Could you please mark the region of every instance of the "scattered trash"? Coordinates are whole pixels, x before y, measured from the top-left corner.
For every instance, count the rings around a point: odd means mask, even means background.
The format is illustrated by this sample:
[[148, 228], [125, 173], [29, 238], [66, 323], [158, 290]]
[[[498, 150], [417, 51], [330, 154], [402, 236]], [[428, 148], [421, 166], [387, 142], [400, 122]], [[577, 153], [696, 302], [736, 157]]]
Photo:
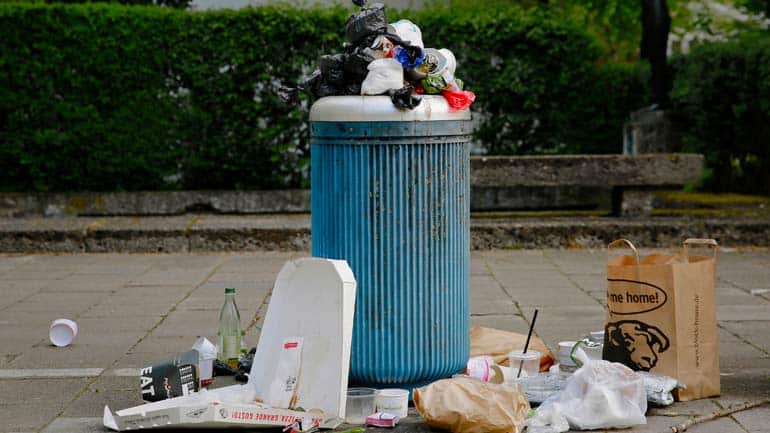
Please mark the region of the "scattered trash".
[[398, 422], [400, 418], [393, 414], [385, 412], [378, 412], [371, 415], [367, 416], [365, 421], [367, 426], [391, 428], [395, 427]]
[[524, 427], [524, 421], [530, 409], [527, 398], [519, 386], [513, 385], [486, 383], [473, 378], [460, 376], [449, 379], [444, 379], [414, 390], [413, 397], [416, 409], [430, 427], [448, 430], [454, 433], [520, 433]]
[[[498, 365], [505, 366], [509, 366], [508, 354], [514, 350], [522, 350], [526, 341], [526, 335], [490, 328], [476, 326], [472, 326], [470, 332], [470, 356], [473, 357], [486, 355], [491, 357]], [[530, 345], [531, 348], [541, 353], [540, 366], [540, 371], [548, 371], [551, 366], [554, 362], [554, 358], [550, 351], [540, 338], [532, 335]]]
[[750, 292], [751, 294], [756, 296], [770, 293], [770, 289], [766, 288], [759, 288], [755, 289], [751, 289]]
[[172, 357], [154, 362], [143, 367], [140, 371], [141, 396], [144, 401], [155, 402], [180, 396], [186, 396], [198, 391], [200, 386], [198, 365], [200, 357], [198, 350], [191, 350]]
[[377, 412], [382, 412], [394, 415], [399, 418], [406, 418], [408, 415], [409, 390], [391, 388], [389, 389], [382, 389], [378, 391], [375, 400], [375, 404]]
[[53, 321], [49, 327], [49, 339], [54, 346], [61, 347], [65, 347], [71, 344], [78, 332], [78, 326], [75, 321], [68, 319], [61, 318]]
[[[641, 258], [633, 244], [629, 240], [621, 239], [608, 244], [608, 249], [621, 245], [632, 251], [632, 255], [620, 254], [611, 257], [607, 264], [607, 310], [603, 359], [619, 362], [635, 370], [674, 377], [687, 387], [675, 390], [675, 399], [684, 401], [720, 395], [719, 357], [715, 294], [717, 242], [712, 239], [686, 239], [681, 253], [653, 253]], [[707, 255], [692, 255], [689, 250], [699, 246], [709, 248]]]
[[347, 390], [345, 418], [346, 423], [355, 425], [360, 424], [365, 424], [368, 416], [375, 412], [376, 405], [375, 401], [377, 390], [372, 388], [350, 388]]
[[199, 355], [198, 361], [200, 386], [205, 387], [209, 385], [213, 382], [213, 364], [217, 357], [218, 348], [205, 337], [201, 337], [193, 344], [192, 349], [197, 351]]
[[452, 110], [465, 110], [473, 103], [475, 96], [472, 92], [463, 89], [463, 82], [455, 77], [456, 59], [453, 53], [446, 49], [425, 48], [421, 29], [412, 21], [404, 19], [388, 24], [384, 4], [355, 0], [352, 2], [362, 8], [352, 14], [345, 23], [344, 29], [347, 40], [343, 53], [322, 56], [319, 62], [319, 68], [299, 83], [296, 88], [281, 86], [277, 92], [280, 99], [287, 104], [295, 105], [299, 103], [299, 91], [307, 91], [314, 99], [327, 96], [364, 95], [389, 95], [395, 107], [400, 110], [413, 110], [423, 101], [418, 95], [425, 93], [443, 95]]
[[[356, 283], [350, 268], [345, 261], [312, 258], [290, 261], [283, 267], [276, 280], [247, 384], [202, 391], [113, 412], [105, 405], [103, 420], [104, 426], [117, 431], [163, 427], [172, 428], [216, 428], [235, 427], [268, 428], [292, 426], [301, 419], [301, 432], [309, 431], [313, 428], [337, 428], [344, 416], [355, 298]], [[274, 378], [283, 376], [278, 373], [282, 368], [280, 344], [291, 338], [302, 338], [302, 348], [300, 356], [300, 371], [294, 384], [293, 396], [290, 400], [298, 410], [268, 406], [265, 402]], [[193, 351], [195, 363], [198, 358], [197, 352]]]
[[622, 364], [600, 360], [591, 360], [583, 358], [584, 365], [568, 378], [562, 391], [545, 400], [537, 409], [532, 417], [527, 420], [527, 431], [533, 433], [556, 433], [566, 431], [570, 429], [587, 430], [630, 427], [636, 425], [646, 424], [645, 413], [648, 405], [642, 377]]
[[570, 375], [561, 371], [553, 365], [551, 371], [527, 377], [522, 377], [514, 381], [523, 389], [531, 404], [535, 403], [539, 404], [562, 391], [566, 385], [566, 382]]
[[225, 363], [230, 367], [234, 369], [238, 367], [238, 359], [241, 352], [241, 338], [242, 334], [240, 324], [240, 315], [235, 300], [235, 288], [225, 288], [225, 301], [220, 311], [218, 335], [219, 337], [219, 346], [218, 359]]
[[686, 387], [673, 378], [666, 376], [659, 375], [647, 372], [640, 371], [636, 373], [642, 377], [646, 393], [648, 403], [658, 406], [670, 406], [675, 400], [673, 394], [674, 389], [683, 389]]

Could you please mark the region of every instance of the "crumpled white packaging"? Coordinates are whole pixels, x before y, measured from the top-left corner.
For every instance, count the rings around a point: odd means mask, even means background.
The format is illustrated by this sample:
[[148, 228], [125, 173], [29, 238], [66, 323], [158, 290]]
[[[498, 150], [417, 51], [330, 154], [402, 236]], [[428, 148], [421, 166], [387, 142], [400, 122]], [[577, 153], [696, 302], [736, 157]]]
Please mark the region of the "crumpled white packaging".
[[392, 58], [385, 58], [372, 61], [367, 68], [369, 72], [361, 85], [361, 95], [379, 95], [385, 93], [389, 90], [399, 89], [403, 87], [404, 77], [403, 67], [398, 61]]
[[673, 394], [673, 390], [677, 388], [683, 389], [685, 386], [672, 377], [650, 373], [651, 372], [638, 371], [637, 374], [643, 379], [648, 402], [658, 406], [667, 406], [672, 404], [675, 400]]
[[547, 399], [537, 409], [534, 416], [526, 421], [528, 433], [550, 433], [563, 432], [570, 429], [585, 430], [620, 428], [646, 424], [647, 397], [642, 376], [622, 364], [600, 360], [585, 360], [585, 364], [569, 378], [563, 391]]
[[389, 30], [399, 36], [404, 41], [409, 41], [410, 45], [424, 48], [424, 45], [420, 28], [411, 21], [407, 19], [402, 19], [393, 23], [389, 24]]

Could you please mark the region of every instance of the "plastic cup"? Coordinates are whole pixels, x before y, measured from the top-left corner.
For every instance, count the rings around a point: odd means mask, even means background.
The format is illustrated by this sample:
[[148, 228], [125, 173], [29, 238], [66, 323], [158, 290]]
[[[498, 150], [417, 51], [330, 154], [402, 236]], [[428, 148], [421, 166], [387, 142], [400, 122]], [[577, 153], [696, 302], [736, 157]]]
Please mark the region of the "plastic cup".
[[200, 358], [199, 363], [199, 368], [200, 374], [199, 378], [201, 386], [207, 386], [213, 383], [213, 367], [214, 359]]
[[575, 341], [562, 341], [558, 343], [559, 349], [559, 355], [558, 359], [559, 363], [563, 366], [572, 367], [577, 365], [574, 362], [571, 358], [571, 353], [572, 349], [577, 342]]
[[397, 416], [402, 419], [408, 417], [408, 404], [409, 390], [397, 389], [393, 389], [383, 389], [378, 391], [375, 399], [377, 412], [386, 412]]
[[514, 350], [508, 354], [509, 361], [509, 365], [512, 370], [515, 378], [519, 373], [519, 369], [521, 369], [520, 377], [527, 377], [536, 376], [539, 372], [541, 353], [534, 350], [529, 350], [525, 353], [520, 350]]
[[372, 388], [348, 388], [346, 401], [345, 422], [349, 424], [362, 425], [366, 423], [366, 417], [375, 413], [375, 399], [377, 394], [377, 390]]
[[58, 347], [65, 347], [72, 343], [78, 332], [78, 327], [76, 322], [68, 319], [56, 319], [51, 324], [49, 328], [49, 338], [52, 344]]

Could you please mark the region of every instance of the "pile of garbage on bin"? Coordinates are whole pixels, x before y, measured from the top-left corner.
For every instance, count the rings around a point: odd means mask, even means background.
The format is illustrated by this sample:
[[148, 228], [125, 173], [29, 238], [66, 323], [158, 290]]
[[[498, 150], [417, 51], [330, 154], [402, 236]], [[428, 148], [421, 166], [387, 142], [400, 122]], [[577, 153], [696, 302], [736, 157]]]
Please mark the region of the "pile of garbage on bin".
[[421, 95], [443, 95], [452, 111], [468, 109], [475, 99], [475, 93], [463, 89], [465, 83], [454, 75], [457, 65], [455, 55], [448, 49], [425, 48], [420, 28], [410, 20], [404, 19], [388, 24], [383, 3], [369, 3], [365, 0], [353, 0], [361, 9], [349, 17], [344, 29], [347, 40], [342, 53], [322, 55], [318, 68], [295, 88], [282, 87], [279, 94], [285, 103], [297, 104], [300, 90], [306, 90], [313, 98], [348, 95], [389, 95], [395, 107], [404, 110], [416, 108], [422, 101]]

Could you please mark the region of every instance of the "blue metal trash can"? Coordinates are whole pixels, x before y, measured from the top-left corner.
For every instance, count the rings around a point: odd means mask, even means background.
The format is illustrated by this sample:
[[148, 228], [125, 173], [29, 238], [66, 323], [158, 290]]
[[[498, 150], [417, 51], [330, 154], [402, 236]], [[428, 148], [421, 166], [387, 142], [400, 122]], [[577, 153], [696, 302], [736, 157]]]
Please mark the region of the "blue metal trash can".
[[348, 260], [358, 282], [350, 372], [350, 383], [380, 387], [411, 387], [449, 376], [464, 369], [469, 355], [469, 299], [470, 185], [469, 162], [472, 127], [468, 110], [452, 112], [442, 96], [426, 96], [415, 110], [399, 111], [386, 96], [339, 96], [319, 99], [311, 109], [311, 166], [312, 256]]

